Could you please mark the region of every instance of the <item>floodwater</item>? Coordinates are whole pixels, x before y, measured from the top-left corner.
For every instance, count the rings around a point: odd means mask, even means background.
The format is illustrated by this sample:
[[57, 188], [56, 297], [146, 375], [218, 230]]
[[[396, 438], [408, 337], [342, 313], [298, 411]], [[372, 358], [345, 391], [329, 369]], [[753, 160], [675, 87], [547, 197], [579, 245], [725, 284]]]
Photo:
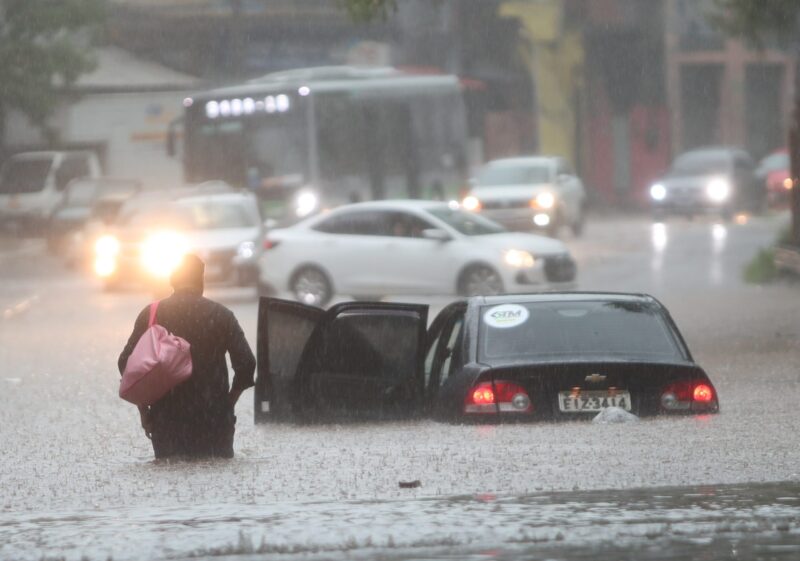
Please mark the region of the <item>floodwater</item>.
[[[605, 425], [577, 423], [493, 426], [446, 425], [429, 421], [308, 427], [252, 425], [252, 392], [238, 404], [237, 457], [231, 461], [155, 463], [133, 407], [117, 398], [116, 358], [147, 295], [139, 293], [105, 294], [80, 274], [66, 271], [35, 244], [1, 248], [0, 280], [0, 559], [141, 559], [145, 558], [328, 559], [589, 559], [799, 559], [800, 551], [800, 308], [797, 285], [747, 286], [739, 282], [741, 267], [760, 247], [770, 244], [786, 217], [757, 218], [745, 225], [722, 226], [702, 221], [655, 226], [643, 218], [606, 219], [591, 223], [584, 240], [567, 240], [580, 264], [580, 288], [651, 291], [669, 307], [698, 361], [707, 369], [720, 394], [722, 413], [709, 417], [647, 419], [637, 423]], [[254, 344], [256, 307], [251, 294], [213, 289], [209, 294], [233, 308]], [[401, 489], [398, 482], [420, 480], [420, 488]]]

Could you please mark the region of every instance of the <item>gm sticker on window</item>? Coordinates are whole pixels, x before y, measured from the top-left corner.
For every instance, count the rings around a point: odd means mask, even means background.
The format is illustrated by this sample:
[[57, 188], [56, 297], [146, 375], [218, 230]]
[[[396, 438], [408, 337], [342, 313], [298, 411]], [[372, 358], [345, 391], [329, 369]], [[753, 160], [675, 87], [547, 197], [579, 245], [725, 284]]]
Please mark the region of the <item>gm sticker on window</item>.
[[514, 304], [505, 304], [490, 308], [484, 315], [484, 322], [489, 326], [495, 328], [513, 328], [525, 323], [529, 317], [529, 313], [528, 309], [522, 306]]

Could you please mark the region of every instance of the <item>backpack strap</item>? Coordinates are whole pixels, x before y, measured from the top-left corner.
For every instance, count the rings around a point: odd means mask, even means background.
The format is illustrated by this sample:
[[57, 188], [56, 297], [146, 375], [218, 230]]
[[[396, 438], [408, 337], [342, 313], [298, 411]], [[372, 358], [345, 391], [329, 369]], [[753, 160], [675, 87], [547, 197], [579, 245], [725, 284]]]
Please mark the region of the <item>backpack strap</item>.
[[155, 300], [150, 306], [150, 313], [148, 327], [151, 327], [156, 324], [156, 316], [158, 307], [160, 302]]

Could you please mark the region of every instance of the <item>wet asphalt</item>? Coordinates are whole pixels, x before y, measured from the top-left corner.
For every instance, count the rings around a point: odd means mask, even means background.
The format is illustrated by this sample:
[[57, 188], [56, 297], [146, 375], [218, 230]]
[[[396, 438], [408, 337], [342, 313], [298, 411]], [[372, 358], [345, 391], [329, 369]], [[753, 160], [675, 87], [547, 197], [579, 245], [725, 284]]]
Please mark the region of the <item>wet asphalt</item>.
[[[758, 287], [741, 282], [741, 269], [757, 250], [772, 243], [788, 217], [778, 214], [725, 225], [702, 219], [654, 224], [645, 217], [600, 217], [590, 224], [583, 239], [564, 238], [579, 263], [579, 289], [649, 292], [667, 304], [696, 358], [706, 369], [719, 390], [722, 412], [714, 417], [655, 419], [620, 426], [579, 423], [475, 427], [419, 422], [313, 427], [253, 426], [251, 393], [238, 404], [237, 457], [229, 462], [155, 464], [133, 407], [117, 399], [116, 357], [149, 295], [135, 290], [110, 295], [80, 272], [67, 270], [36, 241], [0, 245], [0, 559], [136, 559], [145, 558], [328, 559], [511, 559], [515, 558], [568, 559], [799, 559], [800, 551], [800, 285], [784, 282]], [[211, 289], [208, 295], [235, 310], [252, 344], [255, 338], [256, 302], [250, 290]], [[419, 479], [422, 487], [402, 490], [397, 482]], [[430, 298], [433, 313], [450, 298]]]

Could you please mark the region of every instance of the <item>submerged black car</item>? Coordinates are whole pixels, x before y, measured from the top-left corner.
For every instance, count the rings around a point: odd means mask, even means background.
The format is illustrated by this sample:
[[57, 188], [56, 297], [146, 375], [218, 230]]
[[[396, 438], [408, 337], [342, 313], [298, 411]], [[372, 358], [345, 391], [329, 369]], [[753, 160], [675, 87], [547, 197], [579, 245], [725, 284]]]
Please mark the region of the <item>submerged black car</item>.
[[255, 389], [255, 421], [288, 420], [394, 419], [428, 416], [444, 420], [562, 420], [591, 418], [606, 407], [618, 407], [640, 416], [716, 413], [719, 409], [717, 392], [704, 370], [696, 364], [669, 313], [658, 301], [648, 295], [604, 293], [545, 293], [533, 295], [475, 297], [446, 306], [426, 330], [428, 306], [385, 303], [343, 303], [325, 311], [289, 301], [261, 298], [258, 333], [258, 376]]

